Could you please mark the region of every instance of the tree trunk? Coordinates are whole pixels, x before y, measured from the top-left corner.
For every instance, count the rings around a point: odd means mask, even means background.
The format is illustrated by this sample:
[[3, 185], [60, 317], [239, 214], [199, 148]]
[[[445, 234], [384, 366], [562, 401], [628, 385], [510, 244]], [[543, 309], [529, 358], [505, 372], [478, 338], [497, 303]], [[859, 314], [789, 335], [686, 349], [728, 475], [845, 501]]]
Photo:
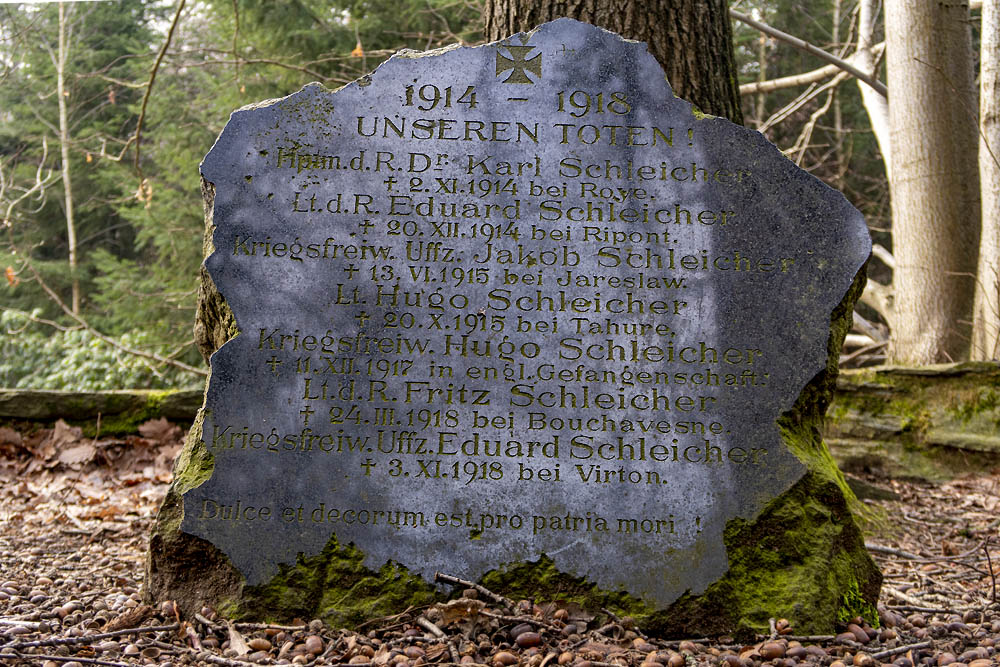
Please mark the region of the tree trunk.
[[978, 176], [976, 165], [977, 131], [968, 2], [940, 3], [933, 0], [888, 0], [886, 4], [887, 67], [890, 96], [889, 112], [892, 165], [890, 181], [893, 217], [895, 320], [889, 356], [896, 363], [922, 364], [965, 359], [968, 354], [980, 223]]
[[731, 31], [726, 0], [550, 0], [544, 3], [533, 0], [485, 0], [483, 7], [486, 40], [497, 41], [559, 17], [569, 17], [613, 31], [627, 38], [646, 42], [649, 50], [662, 65], [675, 94], [690, 101], [702, 112], [727, 118], [739, 124], [743, 123]]
[[1000, 359], [1000, 0], [985, 0], [982, 9], [980, 76], [980, 137], [979, 170], [982, 193], [982, 226], [973, 325], [972, 358], [979, 360]]
[[65, 89], [65, 72], [67, 60], [67, 21], [64, 3], [60, 2], [58, 8], [58, 53], [56, 62], [57, 91], [59, 115], [59, 138], [61, 153], [61, 167], [64, 190], [64, 210], [67, 229], [68, 256], [72, 285], [72, 313], [80, 314], [80, 286], [78, 273], [77, 246], [69, 157], [69, 128], [66, 98], [68, 93]]
[[[887, 98], [859, 79], [857, 81], [862, 97], [863, 104], [869, 117], [871, 126], [883, 158], [887, 176], [891, 178], [892, 157], [890, 148], [888, 104]], [[878, 75], [874, 51], [874, 40], [876, 17], [875, 0], [861, 0], [859, 7], [857, 60], [855, 64], [858, 68], [873, 75]]]

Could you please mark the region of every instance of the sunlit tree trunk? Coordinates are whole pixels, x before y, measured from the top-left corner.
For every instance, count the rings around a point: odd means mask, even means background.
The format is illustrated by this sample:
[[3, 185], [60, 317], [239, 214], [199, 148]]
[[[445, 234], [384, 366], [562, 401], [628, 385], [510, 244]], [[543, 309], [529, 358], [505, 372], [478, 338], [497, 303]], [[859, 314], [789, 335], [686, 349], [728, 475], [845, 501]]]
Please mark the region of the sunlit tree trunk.
[[894, 322], [889, 357], [895, 363], [922, 364], [958, 360], [968, 357], [980, 220], [978, 177], [976, 164], [977, 128], [968, 4], [964, 2], [939, 3], [935, 0], [886, 0], [886, 22], [890, 133], [892, 164], [890, 183], [892, 198], [894, 256]]
[[[872, 129], [881, 152], [887, 175], [891, 177], [892, 158], [889, 136], [889, 125], [888, 102], [885, 96], [880, 94], [865, 83], [859, 80], [857, 81], [862, 96], [862, 100], [869, 118]], [[876, 0], [861, 0], [859, 4], [857, 64], [858, 68], [866, 72], [877, 74], [875, 56], [873, 52], [876, 17]]]
[[646, 42], [650, 51], [662, 65], [675, 94], [690, 101], [704, 113], [725, 117], [738, 123], [743, 123], [733, 45], [732, 33], [726, 0], [485, 0], [483, 7], [486, 39], [496, 41], [560, 17], [569, 17], [611, 30], [627, 38]]
[[980, 77], [980, 136], [979, 169], [982, 194], [982, 224], [973, 327], [972, 358], [983, 360], [1000, 358], [1000, 161], [1000, 66], [1000, 0], [984, 0], [982, 10]]

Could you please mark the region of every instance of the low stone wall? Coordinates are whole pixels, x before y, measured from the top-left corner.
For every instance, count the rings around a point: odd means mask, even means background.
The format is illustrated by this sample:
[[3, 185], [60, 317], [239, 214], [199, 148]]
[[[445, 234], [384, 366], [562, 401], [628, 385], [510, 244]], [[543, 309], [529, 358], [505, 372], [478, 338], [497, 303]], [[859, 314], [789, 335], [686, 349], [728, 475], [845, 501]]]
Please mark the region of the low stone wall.
[[203, 390], [129, 390], [94, 392], [80, 392], [20, 389], [0, 389], [0, 420], [42, 422], [53, 422], [59, 419], [80, 425], [95, 424], [100, 418], [101, 426], [100, 431], [107, 435], [134, 432], [137, 426], [147, 420], [161, 418], [189, 426], [203, 402]]
[[878, 472], [894, 478], [907, 477], [935, 480], [949, 479], [967, 472], [1000, 466], [1000, 363], [953, 364], [914, 368], [886, 366], [842, 372], [839, 376], [834, 400], [828, 412], [824, 437], [839, 465], [845, 472]]

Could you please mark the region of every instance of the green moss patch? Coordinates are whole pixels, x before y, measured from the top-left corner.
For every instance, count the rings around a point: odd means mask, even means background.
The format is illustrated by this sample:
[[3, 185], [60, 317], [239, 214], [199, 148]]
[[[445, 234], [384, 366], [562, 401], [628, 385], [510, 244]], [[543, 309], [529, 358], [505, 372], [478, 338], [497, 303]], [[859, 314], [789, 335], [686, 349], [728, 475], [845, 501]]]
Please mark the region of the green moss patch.
[[251, 618], [265, 618], [284, 620], [295, 618], [320, 618], [333, 626], [353, 626], [369, 618], [392, 615], [410, 607], [430, 604], [443, 597], [431, 585], [401, 566], [389, 563], [374, 571], [363, 566], [364, 554], [352, 545], [340, 545], [333, 536], [319, 555], [300, 558], [294, 566], [281, 566], [280, 573], [265, 585], [244, 588], [242, 599], [231, 608], [232, 616]]

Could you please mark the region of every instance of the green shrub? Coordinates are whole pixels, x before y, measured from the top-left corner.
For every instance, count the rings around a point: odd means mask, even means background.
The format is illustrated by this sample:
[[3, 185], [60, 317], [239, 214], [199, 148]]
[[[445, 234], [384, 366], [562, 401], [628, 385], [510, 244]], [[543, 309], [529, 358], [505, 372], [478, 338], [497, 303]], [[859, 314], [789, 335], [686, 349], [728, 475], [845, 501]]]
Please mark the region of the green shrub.
[[[26, 314], [6, 309], [0, 313], [0, 383], [1, 387], [87, 391], [130, 389], [194, 388], [203, 384], [203, 378], [181, 369], [121, 351], [84, 330], [60, 331], [31, 321]], [[133, 331], [118, 336], [115, 340], [130, 348], [154, 352], [165, 357], [170, 351], [150, 343], [151, 335], [142, 331]]]

